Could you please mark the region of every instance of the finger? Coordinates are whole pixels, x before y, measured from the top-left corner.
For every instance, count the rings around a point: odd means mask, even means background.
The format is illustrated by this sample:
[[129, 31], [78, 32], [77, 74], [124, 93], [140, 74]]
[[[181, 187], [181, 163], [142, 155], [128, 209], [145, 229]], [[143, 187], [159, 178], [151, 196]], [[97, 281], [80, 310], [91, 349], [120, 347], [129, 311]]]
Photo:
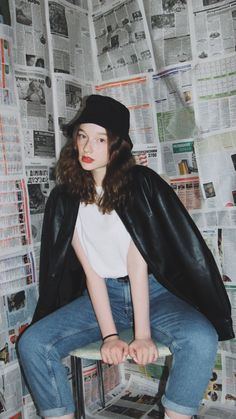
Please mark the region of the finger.
[[123, 362], [127, 359], [129, 353], [128, 346], [127, 347], [123, 349], [122, 363]]
[[129, 353], [130, 357], [134, 360], [134, 362], [138, 363], [137, 357], [136, 350], [132, 348], [130, 348]]

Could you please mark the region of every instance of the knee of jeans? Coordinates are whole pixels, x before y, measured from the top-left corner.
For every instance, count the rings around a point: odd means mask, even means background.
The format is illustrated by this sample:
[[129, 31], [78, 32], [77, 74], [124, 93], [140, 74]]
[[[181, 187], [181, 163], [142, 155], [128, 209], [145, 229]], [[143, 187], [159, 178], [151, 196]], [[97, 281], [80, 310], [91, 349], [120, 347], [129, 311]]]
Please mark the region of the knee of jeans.
[[207, 321], [205, 322], [192, 330], [187, 339], [187, 346], [191, 347], [193, 351], [198, 353], [198, 356], [202, 356], [205, 360], [209, 359], [209, 361], [214, 360], [216, 355], [218, 343], [218, 336], [216, 331], [214, 327], [210, 324], [211, 323]]
[[33, 327], [29, 327], [29, 328], [25, 330], [21, 336], [19, 338], [17, 343], [17, 347], [16, 347], [19, 358], [22, 360], [26, 357], [28, 361], [35, 350], [35, 349], [39, 347], [40, 340], [37, 332], [35, 332]]

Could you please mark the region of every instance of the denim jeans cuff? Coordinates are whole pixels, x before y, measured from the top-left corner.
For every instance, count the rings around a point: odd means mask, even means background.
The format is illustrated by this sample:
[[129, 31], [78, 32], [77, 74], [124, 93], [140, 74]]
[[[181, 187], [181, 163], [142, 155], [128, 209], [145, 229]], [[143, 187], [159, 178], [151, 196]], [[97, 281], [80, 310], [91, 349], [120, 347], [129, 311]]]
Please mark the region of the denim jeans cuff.
[[165, 395], [163, 395], [161, 401], [165, 409], [171, 410], [177, 413], [179, 413], [185, 415], [196, 415], [198, 412], [198, 407], [194, 408], [194, 407], [183, 406], [167, 399]]
[[43, 417], [55, 417], [62, 416], [66, 415], [73, 414], [75, 410], [74, 406], [69, 407], [68, 405], [68, 407], [52, 408], [53, 409], [41, 410], [39, 411], [39, 415]]

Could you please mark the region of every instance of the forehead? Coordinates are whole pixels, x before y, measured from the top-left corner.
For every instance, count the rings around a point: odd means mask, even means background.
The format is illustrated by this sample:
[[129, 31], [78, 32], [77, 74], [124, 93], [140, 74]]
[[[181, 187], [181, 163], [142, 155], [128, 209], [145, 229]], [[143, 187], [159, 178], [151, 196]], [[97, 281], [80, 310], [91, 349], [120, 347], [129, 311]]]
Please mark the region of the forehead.
[[98, 135], [102, 135], [107, 136], [107, 132], [105, 128], [99, 125], [91, 123], [82, 123], [78, 128], [78, 130], [80, 130], [84, 132], [89, 135], [89, 134]]

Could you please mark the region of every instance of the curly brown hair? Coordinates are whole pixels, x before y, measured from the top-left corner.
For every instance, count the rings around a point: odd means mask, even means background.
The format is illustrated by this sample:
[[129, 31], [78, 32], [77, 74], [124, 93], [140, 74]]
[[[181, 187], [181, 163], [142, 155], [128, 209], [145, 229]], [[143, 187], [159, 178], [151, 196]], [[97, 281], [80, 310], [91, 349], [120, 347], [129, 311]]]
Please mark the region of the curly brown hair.
[[103, 190], [103, 194], [99, 197], [96, 192], [95, 183], [92, 173], [83, 169], [78, 160], [78, 153], [75, 140], [79, 125], [74, 130], [73, 134], [61, 151], [59, 159], [56, 168], [56, 177], [59, 184], [65, 185], [69, 193], [79, 195], [81, 202], [88, 204], [96, 203], [103, 213], [109, 213], [116, 208], [120, 208], [128, 203], [132, 198], [132, 188], [130, 188], [131, 176], [131, 169], [136, 163], [131, 151], [131, 146], [127, 141], [107, 130], [108, 140], [108, 145], [109, 161], [107, 165], [105, 176], [102, 183]]

